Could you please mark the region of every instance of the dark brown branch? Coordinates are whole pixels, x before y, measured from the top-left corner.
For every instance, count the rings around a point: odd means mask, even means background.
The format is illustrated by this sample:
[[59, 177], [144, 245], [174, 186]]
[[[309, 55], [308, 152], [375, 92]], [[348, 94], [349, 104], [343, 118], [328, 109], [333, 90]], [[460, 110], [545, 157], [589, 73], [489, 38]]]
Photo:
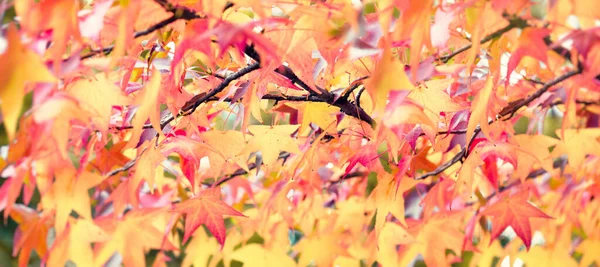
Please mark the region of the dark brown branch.
[[110, 177], [115, 175], [119, 173], [127, 171], [133, 167], [139, 158], [146, 150], [146, 148], [144, 148], [135, 158], [127, 162], [126, 164], [119, 168], [110, 171], [104, 176], [106, 177]]
[[521, 108], [529, 104], [534, 100], [538, 98], [543, 94], [550, 88], [555, 85], [571, 77], [581, 73], [582, 69], [571, 71], [562, 75], [551, 81], [547, 83], [533, 94], [526, 98], [517, 100], [510, 103], [504, 108], [499, 112], [499, 117], [502, 118], [509, 116], [509, 117], [505, 119], [509, 119]]
[[[515, 186], [521, 184], [521, 180], [517, 180], [502, 186], [498, 188], [499, 189], [486, 197], [485, 198], [486, 202], [487, 202], [500, 193], [510, 189]], [[543, 169], [537, 169], [531, 172], [530, 172], [526, 178], [526, 180], [533, 179], [537, 177], [546, 173], [547, 173], [547, 171]], [[556, 161], [552, 164], [554, 169], [561, 168], [567, 163], [567, 159], [565, 158], [560, 158], [560, 159]], [[471, 206], [476, 204], [480, 202], [469, 202], [464, 204], [466, 205], [464, 206]]]
[[[140, 31], [134, 33], [134, 38], [137, 38], [148, 35], [157, 30], [161, 29], [174, 22], [181, 19], [186, 20], [191, 20], [201, 18], [196, 12], [190, 9], [183, 7], [176, 7], [170, 4], [166, 1], [160, 0], [154, 0], [169, 12], [173, 13], [172, 16], [157, 23], [144, 30]], [[87, 59], [99, 54], [110, 54], [114, 49], [114, 45], [110, 45], [110, 46], [100, 49], [93, 50], [86, 54], [80, 57], [82, 60]]]
[[[509, 20], [509, 25], [496, 31], [481, 39], [480, 44], [484, 44], [494, 39], [499, 37], [513, 29], [518, 28], [524, 28], [528, 26], [526, 21], [518, 17], [514, 17]], [[447, 55], [438, 58], [441, 62], [446, 63], [454, 57], [459, 54], [468, 50], [472, 47], [472, 43], [464, 46]]]
[[[195, 111], [197, 107], [206, 102], [217, 94], [224, 90], [230, 83], [251, 72], [260, 68], [260, 62], [256, 62], [249, 65], [228, 76], [216, 87], [207, 93], [200, 94], [193, 97], [184, 104], [179, 113], [177, 117], [184, 116], [190, 115]], [[161, 129], [164, 129], [164, 127], [176, 118], [176, 116], [169, 114], [161, 120]]]
[[464, 148], [456, 154], [451, 160], [439, 166], [434, 170], [430, 172], [425, 173], [415, 178], [415, 180], [420, 180], [425, 179], [429, 177], [438, 175], [440, 174], [453, 165], [458, 162], [462, 159], [466, 151]]
[[[527, 105], [540, 96], [553, 86], [571, 77], [581, 73], [581, 70], [575, 70], [566, 73], [547, 83], [541, 88], [529, 97], [512, 102], [507, 106], [501, 110], [497, 119], [490, 121], [490, 124], [494, 123], [495, 121], [504, 117], [508, 115], [511, 117], [522, 107]], [[450, 167], [459, 162], [465, 157], [468, 156], [468, 149], [474, 138], [478, 135], [482, 128], [477, 127], [470, 141], [449, 161], [439, 166], [435, 170], [426, 173], [415, 178], [417, 180], [426, 179], [426, 178], [440, 174]]]

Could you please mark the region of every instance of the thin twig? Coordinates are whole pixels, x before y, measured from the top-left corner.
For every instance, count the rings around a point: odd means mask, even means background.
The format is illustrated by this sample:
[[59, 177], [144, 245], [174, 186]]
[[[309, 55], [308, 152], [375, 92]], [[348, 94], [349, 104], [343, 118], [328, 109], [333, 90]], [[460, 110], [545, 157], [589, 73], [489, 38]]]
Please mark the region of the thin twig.
[[543, 94], [550, 88], [555, 85], [571, 77], [581, 73], [582, 69], [577, 69], [579, 70], [574, 70], [564, 74], [551, 81], [547, 83], [533, 94], [526, 98], [517, 100], [510, 103], [504, 108], [499, 112], [499, 117], [503, 118], [509, 115], [510, 116], [504, 120], [512, 118], [517, 111], [522, 107], [526, 106], [534, 100], [538, 98]]
[[[517, 17], [510, 20], [507, 26], [496, 31], [481, 39], [480, 44], [484, 44], [506, 33], [515, 28], [522, 28], [527, 27], [527, 22], [522, 19]], [[468, 44], [456, 50], [448, 55], [443, 56], [438, 59], [442, 62], [446, 63], [454, 57], [459, 54], [468, 50], [472, 47], [472, 43]]]
[[186, 116], [192, 114], [196, 109], [200, 105], [210, 99], [223, 90], [232, 82], [251, 72], [260, 68], [260, 62], [256, 62], [249, 65], [228, 76], [216, 87], [207, 93], [205, 94], [200, 94], [193, 97], [184, 104], [177, 116], [173, 116], [172, 114], [169, 114], [161, 120], [161, 130], [163, 128], [177, 117]]
[[[201, 18], [194, 10], [188, 9], [184, 7], [175, 7], [171, 5], [167, 2], [162, 0], [154, 1], [160, 4], [164, 7], [168, 6], [169, 8], [164, 9], [174, 14], [172, 16], [157, 23], [144, 30], [140, 31], [134, 33], [134, 38], [137, 38], [148, 35], [157, 30], [161, 29], [174, 22], [181, 19], [186, 20], [191, 20]], [[93, 50], [86, 54], [80, 57], [82, 60], [87, 59], [99, 54], [110, 54], [114, 49], [114, 45], [110, 45], [110, 46], [100, 49]], [[165, 3], [164, 5], [160, 3]]]
[[[501, 110], [499, 115], [497, 119], [490, 121], [490, 125], [491, 124], [498, 120], [508, 115], [511, 115], [511, 117], [523, 106], [527, 105], [540, 96], [553, 86], [571, 77], [581, 73], [581, 70], [575, 70], [564, 74], [551, 81], [547, 83], [541, 88], [529, 97], [512, 102], [507, 106]], [[481, 128], [477, 127], [474, 132], [474, 135], [471, 137], [471, 141], [467, 144], [449, 161], [439, 166], [434, 170], [421, 175], [415, 178], [417, 180], [426, 179], [426, 178], [440, 174], [461, 160], [468, 155], [468, 149], [473, 140], [481, 130]]]

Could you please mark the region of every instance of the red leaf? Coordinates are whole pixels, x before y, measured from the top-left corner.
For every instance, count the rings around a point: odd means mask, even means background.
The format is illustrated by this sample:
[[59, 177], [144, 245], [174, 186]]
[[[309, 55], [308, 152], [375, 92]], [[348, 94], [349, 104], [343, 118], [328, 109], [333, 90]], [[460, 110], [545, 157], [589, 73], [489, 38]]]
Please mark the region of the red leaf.
[[198, 196], [177, 204], [174, 210], [186, 215], [185, 226], [185, 230], [183, 242], [185, 243], [198, 228], [200, 225], [204, 224], [222, 246], [224, 245], [226, 228], [223, 220], [223, 216], [228, 215], [245, 217], [244, 215], [231, 207], [221, 200], [221, 194], [220, 187], [214, 187], [204, 191]]
[[492, 216], [492, 241], [496, 238], [509, 226], [511, 226], [515, 232], [523, 241], [528, 251], [531, 245], [532, 234], [529, 219], [534, 217], [541, 218], [552, 218], [539, 209], [528, 202], [529, 190], [524, 190], [511, 196], [507, 194], [499, 201], [486, 208], [482, 213], [482, 215]]

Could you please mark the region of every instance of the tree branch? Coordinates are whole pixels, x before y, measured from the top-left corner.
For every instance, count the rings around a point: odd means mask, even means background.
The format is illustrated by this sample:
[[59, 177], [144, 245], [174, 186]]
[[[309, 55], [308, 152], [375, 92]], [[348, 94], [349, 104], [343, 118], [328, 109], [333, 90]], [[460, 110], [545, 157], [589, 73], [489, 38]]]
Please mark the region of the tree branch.
[[[526, 21], [518, 17], [514, 17], [509, 19], [509, 25], [496, 31], [481, 39], [480, 44], [484, 44], [494, 39], [499, 37], [504, 34], [515, 28], [524, 28], [528, 26]], [[446, 63], [454, 57], [459, 54], [468, 50], [472, 47], [472, 43], [464, 46], [447, 55], [438, 58], [441, 62]]]
[[[539, 97], [553, 86], [571, 77], [581, 73], [580, 69], [568, 72], [547, 83], [541, 88], [529, 97], [511, 102], [511, 103], [501, 110], [498, 117], [488, 123], [491, 124], [498, 120], [508, 115], [511, 117], [521, 108], [527, 105], [537, 98]], [[421, 175], [415, 178], [415, 180], [420, 180], [440, 174], [461, 160], [468, 155], [468, 149], [473, 140], [481, 130], [481, 128], [477, 127], [470, 141], [449, 161], [439, 166], [434, 170]]]
[[222, 91], [232, 82], [251, 72], [260, 68], [260, 62], [256, 62], [249, 65], [228, 76], [216, 87], [207, 93], [200, 94], [193, 97], [184, 104], [177, 116], [170, 114], [161, 119], [161, 129], [165, 129], [163, 128], [177, 117], [186, 116], [191, 114], [195, 111], [198, 106], [207, 101]]
[[[176, 7], [170, 4], [164, 0], [156, 0], [154, 1], [173, 14], [172, 16], [157, 23], [144, 30], [140, 31], [134, 33], [134, 38], [137, 38], [148, 35], [157, 30], [161, 29], [174, 22], [181, 19], [186, 20], [191, 20], [201, 18], [196, 12], [190, 9], [183, 7]], [[110, 54], [114, 49], [114, 45], [110, 45], [110, 46], [100, 49], [93, 50], [86, 54], [81, 56], [81, 60], [87, 59], [99, 54]]]

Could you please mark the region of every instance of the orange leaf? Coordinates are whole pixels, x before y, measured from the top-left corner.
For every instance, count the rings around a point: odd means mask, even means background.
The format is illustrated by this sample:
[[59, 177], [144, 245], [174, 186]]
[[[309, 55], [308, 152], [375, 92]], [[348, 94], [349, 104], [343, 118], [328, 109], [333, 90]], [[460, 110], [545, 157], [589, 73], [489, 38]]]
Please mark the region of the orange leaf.
[[96, 220], [97, 225], [110, 235], [110, 239], [107, 242], [96, 247], [95, 260], [96, 266], [103, 265], [112, 257], [115, 252], [119, 253], [125, 266], [144, 266], [145, 260], [144, 255], [151, 249], [158, 249], [175, 250], [177, 249], [166, 236], [174, 222], [174, 218], [164, 209], [145, 209], [143, 210], [135, 210], [126, 214], [122, 220], [115, 220], [113, 216], [103, 217]]
[[198, 228], [203, 224], [207, 227], [221, 245], [223, 247], [225, 240], [225, 234], [226, 230], [223, 218], [225, 215], [246, 217], [244, 215], [231, 207], [221, 200], [221, 191], [220, 187], [214, 187], [204, 191], [196, 197], [187, 200], [176, 205], [174, 211], [182, 213], [186, 215], [185, 226], [185, 230], [183, 242], [185, 243]]
[[532, 234], [529, 219], [534, 217], [541, 218], [552, 218], [539, 209], [528, 202], [529, 190], [523, 190], [511, 196], [507, 194], [503, 195], [501, 200], [487, 207], [480, 215], [492, 216], [492, 241], [499, 236], [509, 226], [511, 226], [515, 232], [523, 241], [528, 250], [531, 244]]
[[106, 78], [104, 74], [99, 74], [89, 79], [81, 79], [72, 83], [68, 91], [72, 95], [79, 100], [80, 105], [91, 109], [90, 113], [96, 115], [91, 119], [102, 132], [107, 132], [109, 124], [112, 106], [129, 105], [129, 100], [121, 91], [117, 85]]
[[10, 213], [11, 218], [19, 224], [19, 228], [15, 234], [14, 243], [14, 248], [15, 256], [18, 251], [19, 252], [18, 263], [20, 267], [24, 267], [28, 264], [31, 251], [35, 250], [37, 254], [42, 256], [46, 255], [48, 245], [46, 239], [51, 226], [51, 217], [46, 214], [38, 214], [38, 212], [28, 207], [21, 204], [15, 204]]
[[161, 72], [155, 68], [149, 82], [145, 87], [142, 93], [136, 97], [136, 104], [140, 105], [132, 122], [133, 128], [132, 135], [125, 148], [130, 148], [137, 144], [141, 135], [145, 121], [149, 118], [152, 126], [160, 135], [164, 137], [160, 125], [159, 107], [158, 98], [161, 86]]
[[525, 28], [521, 34], [518, 41], [519, 43], [517, 47], [513, 52], [507, 66], [507, 71], [506, 86], [508, 86], [512, 72], [517, 66], [523, 57], [528, 56], [535, 58], [542, 62], [547, 63], [547, 47], [543, 39], [550, 34], [550, 29], [530, 28]]
[[488, 135], [488, 114], [489, 104], [493, 90], [493, 81], [492, 77], [488, 77], [485, 84], [483, 89], [479, 92], [473, 101], [471, 108], [471, 113], [468, 124], [467, 129], [467, 134], [466, 136], [468, 139], [472, 137], [475, 130], [478, 125], [481, 127], [482, 131], [485, 135]]
[[13, 24], [10, 24], [7, 31], [6, 36], [8, 43], [8, 47], [0, 57], [0, 74], [0, 97], [2, 114], [8, 136], [12, 140], [15, 135], [18, 120], [22, 107], [26, 83], [31, 82], [55, 82], [56, 79], [48, 70], [37, 55], [21, 43], [19, 32]]

